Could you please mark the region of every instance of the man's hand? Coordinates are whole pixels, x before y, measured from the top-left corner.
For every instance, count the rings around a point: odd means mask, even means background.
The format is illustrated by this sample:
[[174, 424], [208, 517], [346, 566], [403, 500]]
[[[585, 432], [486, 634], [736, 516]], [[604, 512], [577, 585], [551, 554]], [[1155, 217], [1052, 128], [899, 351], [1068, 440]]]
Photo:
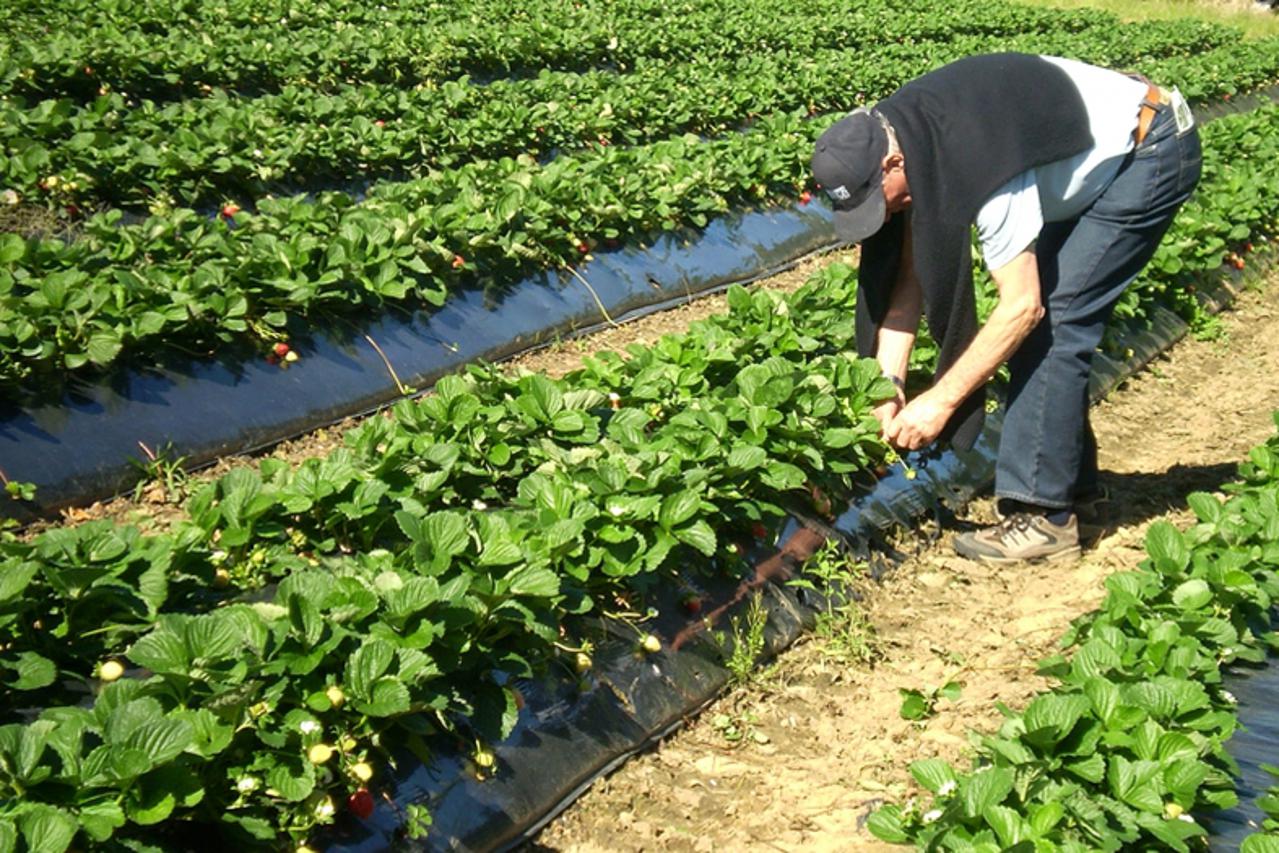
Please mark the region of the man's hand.
[[873, 409], [873, 414], [880, 423], [881, 431], [886, 434], [889, 425], [906, 405], [905, 395], [899, 390], [896, 397], [883, 402]]
[[930, 444], [939, 436], [954, 412], [954, 407], [943, 402], [929, 390], [911, 401], [883, 426], [885, 438], [896, 447], [906, 450], [915, 450]]

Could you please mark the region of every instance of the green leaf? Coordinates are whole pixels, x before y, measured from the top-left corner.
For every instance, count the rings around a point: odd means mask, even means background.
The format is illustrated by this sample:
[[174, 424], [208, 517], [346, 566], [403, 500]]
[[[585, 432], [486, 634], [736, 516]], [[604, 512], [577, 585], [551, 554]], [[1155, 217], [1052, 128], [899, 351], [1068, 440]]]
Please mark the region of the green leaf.
[[458, 513], [445, 511], [431, 514], [424, 519], [422, 525], [425, 542], [431, 550], [432, 563], [437, 567], [447, 566], [452, 557], [465, 551], [469, 541], [468, 530], [464, 516]]
[[188, 673], [191, 666], [184, 639], [166, 625], [160, 625], [134, 643], [127, 652], [128, 658], [138, 665], [158, 673]]
[[542, 598], [551, 598], [559, 594], [560, 588], [560, 577], [545, 567], [525, 565], [518, 568], [505, 577], [505, 581], [508, 585], [508, 594], [515, 596], [524, 596]]
[[717, 541], [715, 533], [705, 520], [699, 520], [690, 525], [672, 530], [673, 535], [680, 541], [694, 548], [707, 556], [713, 556], [717, 547]]
[[1032, 701], [1027, 707], [1023, 717], [1026, 729], [1025, 739], [1042, 747], [1054, 744], [1069, 734], [1081, 716], [1090, 710], [1092, 704], [1087, 697], [1077, 694], [1062, 695], [1045, 694]]
[[63, 853], [70, 845], [79, 827], [78, 823], [67, 811], [40, 803], [27, 803], [23, 814], [17, 820], [19, 830], [27, 846], [28, 853]]
[[19, 564], [7, 563], [0, 571], [0, 603], [15, 601], [20, 597], [40, 568], [34, 563], [25, 563]]
[[1173, 590], [1172, 597], [1173, 602], [1180, 608], [1187, 611], [1198, 610], [1213, 601], [1213, 591], [1206, 581], [1196, 578], [1185, 581]]
[[316, 782], [314, 765], [307, 761], [290, 759], [282, 761], [270, 769], [266, 776], [267, 786], [279, 792], [281, 797], [287, 801], [298, 802], [307, 798], [314, 790]]
[[18, 836], [18, 831], [16, 826], [9, 820], [5, 818], [0, 818], [0, 853], [15, 853]]
[[932, 715], [931, 702], [919, 690], [902, 688], [898, 690], [902, 701], [899, 713], [902, 718], [908, 720], [920, 720]]
[[0, 263], [7, 264], [20, 260], [24, 256], [26, 249], [26, 240], [16, 233], [6, 232], [0, 234]]
[[120, 352], [123, 345], [120, 335], [113, 331], [103, 331], [95, 332], [90, 338], [87, 348], [87, 353], [89, 361], [100, 366], [108, 364], [114, 360]]
[[1264, 834], [1259, 832], [1246, 837], [1240, 846], [1240, 853], [1279, 853], [1279, 836]]
[[960, 781], [960, 796], [966, 816], [970, 818], [980, 817], [988, 809], [1003, 802], [1013, 788], [1014, 779], [1012, 771], [1005, 768], [990, 767], [978, 770], [971, 775]]
[[386, 672], [394, 658], [395, 649], [388, 641], [376, 639], [367, 639], [356, 652], [351, 655], [345, 668], [344, 681], [351, 693], [358, 697], [369, 698], [374, 682]]
[[1147, 532], [1146, 541], [1147, 551], [1154, 560], [1156, 569], [1165, 574], [1177, 573], [1185, 570], [1189, 562], [1190, 553], [1183, 536], [1179, 530], [1168, 521], [1160, 521], [1152, 525]]
[[1191, 848], [1184, 842], [1194, 837], [1206, 837], [1206, 831], [1195, 822], [1178, 819], [1166, 819], [1160, 816], [1149, 814], [1142, 814], [1137, 816], [1137, 823], [1170, 848], [1181, 853], [1187, 853]]
[[952, 767], [945, 760], [933, 758], [916, 761], [911, 764], [909, 770], [911, 774], [921, 786], [935, 794], [945, 785], [957, 781]]
[[660, 524], [667, 529], [672, 529], [690, 519], [696, 514], [701, 502], [701, 495], [691, 490], [686, 490], [667, 496], [663, 499], [658, 518]]
[[56, 680], [57, 672], [56, 667], [52, 661], [34, 652], [21, 652], [15, 662], [2, 662], [5, 667], [14, 670], [17, 674], [17, 678], [9, 682], [9, 686], [17, 690], [31, 690], [43, 688], [51, 684]]
[[993, 828], [1000, 841], [1002, 850], [1014, 847], [1031, 834], [1026, 823], [1016, 811], [1008, 807], [995, 805], [986, 809], [982, 815], [987, 824]]
[[739, 470], [751, 470], [763, 466], [768, 460], [768, 453], [762, 448], [755, 445], [746, 445], [740, 444], [733, 447], [727, 458], [726, 463], [729, 468]]
[[1054, 800], [1048, 802], [1032, 805], [1029, 810], [1029, 823], [1033, 834], [1040, 837], [1049, 833], [1062, 819], [1065, 815], [1065, 810], [1060, 802]]
[[900, 807], [893, 805], [879, 807], [867, 820], [867, 829], [878, 838], [886, 842], [894, 844], [905, 844], [909, 839], [903, 828], [902, 817]]
[[390, 717], [407, 712], [411, 706], [411, 698], [407, 687], [397, 679], [392, 677], [385, 677], [374, 683], [369, 700], [357, 700], [353, 706], [360, 712], [372, 717]]
[[1187, 503], [1201, 521], [1211, 523], [1217, 523], [1222, 518], [1222, 504], [1216, 497], [1211, 494], [1203, 492], [1195, 492], [1187, 496]]
[[172, 760], [194, 743], [194, 733], [191, 723], [182, 718], [166, 717], [134, 730], [125, 741], [124, 746], [142, 751], [153, 766], [165, 763]]

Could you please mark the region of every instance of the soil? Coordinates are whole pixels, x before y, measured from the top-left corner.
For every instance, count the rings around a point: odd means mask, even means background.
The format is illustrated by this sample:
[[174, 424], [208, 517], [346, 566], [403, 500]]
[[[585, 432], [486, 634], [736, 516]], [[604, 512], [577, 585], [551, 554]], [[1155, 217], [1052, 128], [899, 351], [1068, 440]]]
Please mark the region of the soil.
[[[891, 849], [864, 830], [865, 818], [880, 803], [916, 795], [906, 768], [918, 758], [941, 757], [968, 766], [968, 730], [994, 731], [1002, 720], [996, 703], [1022, 708], [1047, 683], [1035, 674], [1035, 661], [1056, 650], [1056, 642], [1071, 620], [1099, 604], [1107, 574], [1134, 567], [1142, 559], [1145, 530], [1158, 519], [1189, 523], [1183, 500], [1189, 491], [1214, 491], [1234, 476], [1238, 461], [1275, 430], [1270, 411], [1279, 405], [1279, 335], [1274, 335], [1279, 287], [1246, 290], [1222, 317], [1222, 335], [1214, 341], [1185, 340], [1095, 407], [1092, 419], [1100, 441], [1103, 481], [1114, 497], [1105, 527], [1089, 536], [1084, 556], [1077, 563], [995, 568], [956, 558], [947, 542], [955, 532], [993, 520], [990, 499], [973, 502], [934, 544], [921, 549], [879, 584], [866, 584], [862, 638], [872, 662], [856, 664], [828, 639], [811, 638], [790, 649], [755, 679], [720, 699], [658, 749], [632, 761], [595, 787], [548, 827], [528, 849], [542, 851], [798, 851]], [[938, 700], [936, 716], [918, 723], [901, 719], [899, 689], [932, 690], [951, 680], [964, 684], [958, 700]]]

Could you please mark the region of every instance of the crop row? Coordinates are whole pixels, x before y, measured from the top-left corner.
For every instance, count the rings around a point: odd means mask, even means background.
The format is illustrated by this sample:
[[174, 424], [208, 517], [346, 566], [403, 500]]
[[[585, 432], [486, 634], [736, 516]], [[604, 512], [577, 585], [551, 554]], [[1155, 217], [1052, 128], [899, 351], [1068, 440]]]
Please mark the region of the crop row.
[[[54, 31], [43, 39], [13, 41], [0, 61], [0, 92], [38, 98], [66, 97], [87, 103], [104, 87], [157, 101], [202, 95], [215, 87], [250, 93], [276, 91], [289, 84], [327, 88], [340, 84], [435, 84], [465, 75], [483, 78], [535, 74], [539, 69], [584, 70], [601, 67], [627, 69], [643, 58], [693, 61], [713, 57], [777, 51], [796, 52], [838, 46], [856, 38], [918, 40], [968, 33], [1068, 30], [1097, 23], [1116, 27], [1115, 18], [1094, 12], [1066, 12], [968, 0], [916, 3], [905, 9], [885, 2], [849, 6], [830, 0], [809, 0], [781, 14], [768, 3], [669, 4], [653, 0], [580, 4], [548, 0], [527, 4], [493, 0], [459, 9], [438, 6], [436, 20], [423, 23], [418, 6], [389, 8], [380, 19], [349, 26], [341, 22], [296, 27], [265, 25], [224, 33], [218, 26], [152, 33], [107, 25], [83, 34]], [[1238, 34], [1224, 27], [1200, 24], [1204, 48], [1222, 46]]]
[[[12, 387], [58, 371], [110, 364], [124, 351], [160, 349], [177, 339], [188, 349], [209, 349], [246, 334], [268, 340], [279, 337], [290, 318], [376, 306], [408, 297], [439, 305], [452, 287], [478, 279], [505, 282], [532, 268], [570, 265], [596, 247], [658, 229], [701, 224], [730, 206], [789, 196], [806, 183], [810, 140], [836, 116], [806, 120], [806, 110], [761, 117], [745, 132], [706, 140], [687, 136], [634, 146], [611, 146], [565, 155], [540, 163], [529, 156], [473, 161], [405, 183], [375, 185], [362, 204], [341, 193], [262, 200], [256, 209], [213, 221], [185, 208], [120, 226], [118, 211], [90, 218], [75, 242], [0, 234], [0, 381]], [[1253, 63], [1253, 50], [1270, 51], [1262, 45], [1235, 51], [1243, 64]], [[912, 56], [923, 71], [936, 57]], [[871, 78], [866, 85], [889, 86], [888, 79]], [[1211, 54], [1213, 69], [1230, 60]]]
[[[1260, 664], [1279, 647], [1273, 608], [1279, 589], [1279, 436], [1252, 451], [1226, 501], [1202, 492], [1188, 496], [1198, 523], [1183, 532], [1164, 521], [1151, 526], [1146, 539], [1147, 558], [1136, 571], [1114, 573], [1105, 581], [1108, 593], [1099, 610], [1076, 621], [1062, 642], [1070, 651], [1041, 661], [1039, 671], [1057, 683], [1007, 719], [997, 734], [979, 736], [973, 770], [961, 773], [940, 758], [915, 762], [910, 774], [931, 796], [931, 802], [888, 806], [873, 815], [868, 826], [878, 837], [927, 849], [1071, 851], [1133, 849], [1199, 850], [1206, 834], [1196, 815], [1236, 804], [1233, 780], [1239, 769], [1224, 746], [1238, 725], [1234, 698], [1222, 685], [1222, 672], [1232, 665]], [[1244, 849], [1272, 850], [1273, 840], [1257, 836]]]
[[[80, 838], [155, 839], [154, 823], [221, 826], [230, 839], [270, 844], [285, 836], [299, 841], [333, 818], [342, 799], [357, 817], [367, 814], [387, 749], [441, 732], [474, 739], [477, 770], [492, 762], [485, 742], [504, 736], [518, 716], [518, 698], [502, 680], [553, 664], [589, 666], [587, 618], [618, 597], [642, 613], [643, 593], [659, 584], [688, 583], [689, 554], [702, 553], [712, 571], [741, 571], [740, 542], [771, 538], [784, 503], [812, 493], [845, 496], [851, 479], [884, 456], [869, 405], [888, 391], [874, 362], [851, 359], [854, 276], [836, 264], [791, 297], [732, 290], [729, 314], [623, 358], [601, 355], [561, 381], [532, 375], [510, 379], [484, 367], [441, 382], [431, 397], [401, 404], [348, 434], [345, 449], [294, 467], [268, 459], [256, 470], [238, 469], [200, 488], [171, 529], [157, 535], [102, 521], [0, 544], [0, 720], [0, 839], [40, 839], [56, 852]], [[1209, 177], [1200, 198], [1212, 196], [1223, 181], [1262, 189], [1258, 211], [1274, 211], [1279, 191], [1271, 147], [1279, 109], [1220, 121], [1206, 129]]]
[[791, 297], [734, 289], [729, 314], [623, 358], [603, 355], [561, 381], [533, 375], [510, 379], [484, 367], [441, 382], [432, 397], [402, 404], [347, 434], [346, 448], [295, 467], [269, 459], [257, 470], [237, 469], [197, 491], [172, 529], [152, 536], [105, 520], [0, 545], [0, 775], [0, 850], [22, 836], [29, 848], [59, 853], [76, 839], [183, 843], [157, 823], [180, 821], [206, 836], [220, 827], [226, 844], [298, 842], [335, 817], [338, 802], [366, 817], [389, 750], [441, 733], [471, 740], [478, 771], [492, 763], [486, 743], [505, 736], [519, 715], [519, 700], [506, 679], [533, 674], [554, 662], [590, 670], [588, 618], [620, 604], [642, 614], [646, 589], [697, 581], [690, 556], [701, 553], [706, 572], [745, 573], [741, 544], [773, 537], [783, 502], [819, 487], [826, 494], [847, 494], [851, 478], [884, 456], [870, 405], [892, 391], [873, 362], [849, 355], [855, 287], [851, 269], [838, 266]]
[[[903, 45], [890, 37], [852, 58], [843, 47], [797, 53], [778, 52], [677, 62], [641, 60], [632, 71], [542, 72], [537, 77], [480, 85], [464, 77], [437, 87], [345, 86], [330, 94], [295, 85], [260, 98], [213, 96], [160, 105], [147, 101], [132, 107], [123, 95], [111, 92], [82, 107], [70, 100], [0, 101], [0, 180], [21, 199], [82, 207], [105, 205], [138, 208], [166, 203], [197, 206], [344, 181], [416, 176], [474, 159], [529, 154], [540, 157], [597, 144], [637, 144], [684, 132], [713, 135], [742, 124], [749, 116], [805, 107], [818, 112], [848, 108], [889, 94], [908, 75], [965, 55], [999, 48], [1058, 53], [1113, 67], [1141, 69], [1170, 60], [1202, 98], [1273, 80], [1279, 68], [1279, 40], [1211, 49], [1198, 26], [1156, 26], [1096, 27], [1072, 34], [993, 32], [979, 36], [944, 35]], [[677, 73], [684, 87], [672, 93], [669, 82]]]

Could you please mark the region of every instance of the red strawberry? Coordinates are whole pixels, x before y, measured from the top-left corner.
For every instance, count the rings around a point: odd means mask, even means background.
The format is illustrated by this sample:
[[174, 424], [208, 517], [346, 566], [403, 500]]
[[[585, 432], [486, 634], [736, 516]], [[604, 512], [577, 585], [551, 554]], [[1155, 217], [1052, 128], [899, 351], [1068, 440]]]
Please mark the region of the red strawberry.
[[282, 358], [288, 355], [290, 351], [290, 346], [285, 342], [280, 341], [273, 346], [273, 351], [275, 355]]
[[1242, 258], [1237, 257], [1233, 259], [1232, 264], [1235, 269], [1240, 270], [1244, 269], [1245, 263]]
[[584, 242], [579, 242], [577, 246], [577, 250], [582, 254], [587, 254], [590, 250], [588, 245]]
[[1245, 252], [1250, 252], [1254, 251], [1254, 246], [1250, 241], [1244, 245]]
[[221, 211], [221, 215], [225, 218], [229, 219], [236, 215], [240, 210], [239, 206], [233, 203], [229, 203], [224, 205]]
[[801, 205], [806, 205], [810, 202], [812, 197], [809, 191], [806, 190], [801, 193], [799, 197], [799, 201]]
[[385, 121], [379, 119], [374, 122], [376, 127], [381, 128], [385, 126]]
[[702, 609], [702, 600], [696, 593], [689, 593], [682, 598], [680, 603], [681, 607], [685, 613], [691, 616], [695, 616], [701, 613]]
[[460, 269], [464, 266], [466, 262], [464, 257], [460, 255], [455, 255], [453, 259], [451, 264], [453, 269]]
[[373, 813], [375, 804], [373, 796], [367, 789], [362, 788], [348, 796], [346, 805], [349, 811], [361, 820], [366, 819]]
[[753, 537], [760, 540], [767, 538], [768, 534], [767, 527], [761, 522], [757, 522], [752, 523], [751, 530]]

